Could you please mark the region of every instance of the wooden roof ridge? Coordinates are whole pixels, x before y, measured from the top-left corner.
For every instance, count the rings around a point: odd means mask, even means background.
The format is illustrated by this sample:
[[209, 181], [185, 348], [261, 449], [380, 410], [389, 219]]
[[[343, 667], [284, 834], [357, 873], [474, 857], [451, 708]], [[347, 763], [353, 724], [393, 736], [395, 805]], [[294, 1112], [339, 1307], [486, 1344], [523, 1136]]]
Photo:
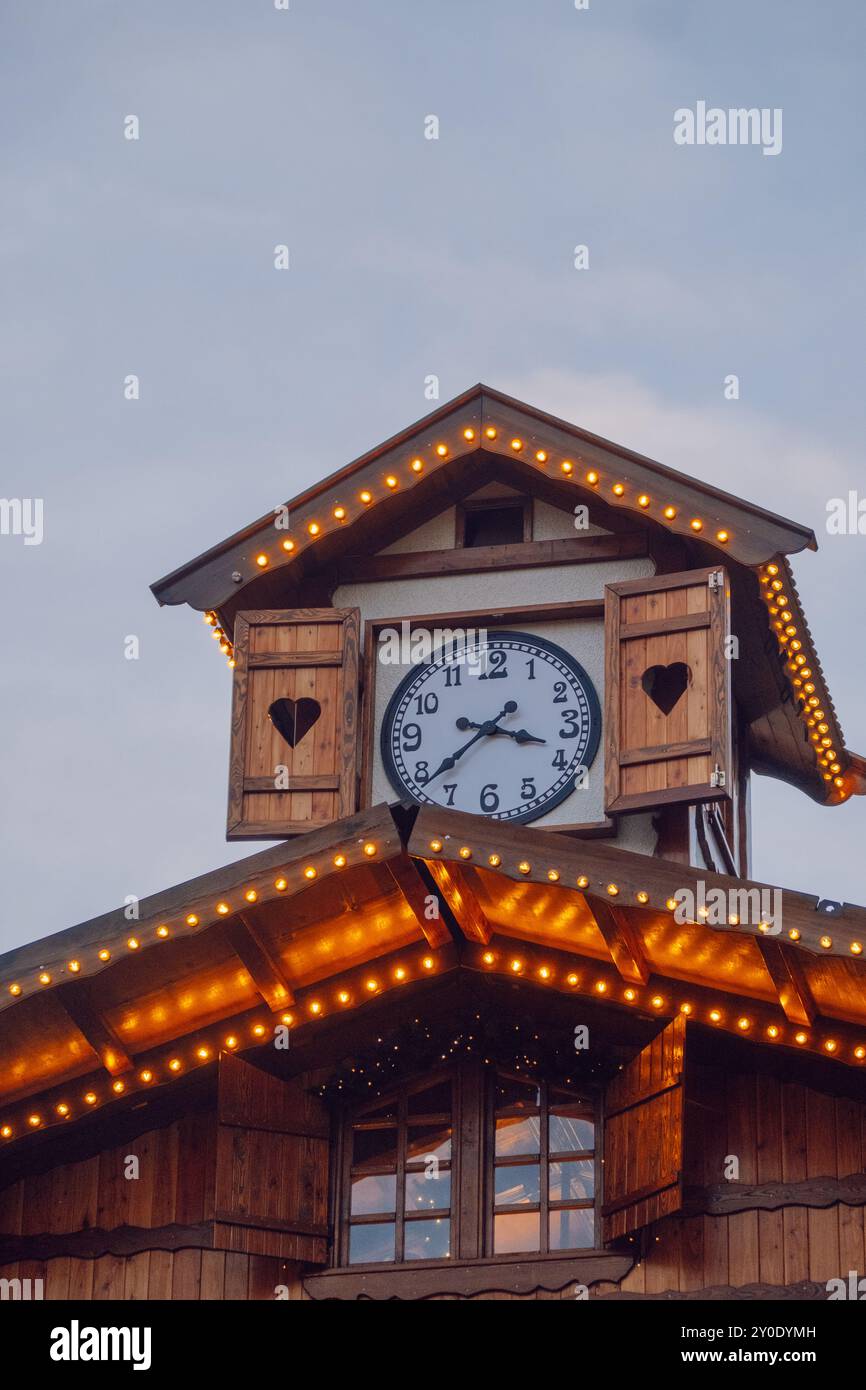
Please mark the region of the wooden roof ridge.
[[[634, 473], [633, 486], [615, 497], [604, 493], [605, 502], [644, 520], [651, 519], [682, 536], [694, 535], [689, 523], [702, 498], [707, 524], [701, 539], [722, 553], [751, 566], [763, 562], [776, 553], [787, 554], [818, 546], [812, 529], [782, 516], [479, 383], [441, 406], [152, 584], [151, 588], [160, 605], [186, 603], [200, 611], [214, 610], [237, 597], [238, 590], [278, 568], [297, 572], [303, 558], [313, 552], [346, 553], [358, 522], [379, 506], [393, 506], [400, 494], [428, 483], [433, 476], [452, 470], [471, 454], [491, 459], [516, 457], [509, 446], [514, 429], [525, 435], [525, 462], [549, 479], [543, 467], [553, 453], [583, 449], [582, 464], [590, 468], [620, 462]], [[682, 504], [683, 514], [671, 519], [638, 506], [637, 497], [652, 484], [664, 484]], [[577, 464], [568, 459], [569, 472], [555, 474], [558, 481], [597, 497]], [[291, 550], [280, 549], [288, 534], [275, 528], [275, 513], [282, 510], [296, 519]], [[360, 505], [347, 491], [351, 483], [366, 483], [370, 501]], [[377, 474], [381, 465], [391, 470], [391, 490]], [[336, 505], [342, 512], [337, 528], [332, 525], [330, 513]], [[418, 471], [411, 472], [408, 454], [417, 450]], [[318, 528], [312, 536], [306, 533], [310, 523]], [[716, 531], [728, 539], [716, 544]], [[496, 429], [488, 439], [486, 428]], [[260, 606], [251, 598], [247, 606]]]

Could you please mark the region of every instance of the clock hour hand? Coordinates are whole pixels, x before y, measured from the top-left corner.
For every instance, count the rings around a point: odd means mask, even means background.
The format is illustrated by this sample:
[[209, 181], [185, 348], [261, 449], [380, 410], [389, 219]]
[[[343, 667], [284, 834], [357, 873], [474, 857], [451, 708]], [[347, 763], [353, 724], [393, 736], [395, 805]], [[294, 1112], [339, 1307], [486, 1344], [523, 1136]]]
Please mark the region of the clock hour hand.
[[[532, 743], [546, 743], [545, 739], [532, 735], [526, 729], [512, 730], [500, 727], [497, 722], [489, 732], [493, 734], [502, 734], [512, 738], [519, 744]], [[476, 729], [486, 728], [462, 715], [456, 722], [457, 727], [462, 730], [471, 728]], [[505, 713], [514, 713], [517, 707], [515, 702], [511, 701], [507, 703], [513, 708], [509, 709], [507, 705]]]
[[479, 725], [473, 724], [462, 717], [455, 722], [460, 729], [477, 728], [477, 731], [471, 739], [453, 754], [444, 758], [437, 769], [428, 777], [425, 786], [437, 777], [441, 772], [453, 769], [457, 761], [471, 747], [483, 737], [493, 734], [497, 728], [498, 720], [508, 713], [513, 713], [517, 708], [515, 701], [508, 701], [502, 711], [492, 719]]

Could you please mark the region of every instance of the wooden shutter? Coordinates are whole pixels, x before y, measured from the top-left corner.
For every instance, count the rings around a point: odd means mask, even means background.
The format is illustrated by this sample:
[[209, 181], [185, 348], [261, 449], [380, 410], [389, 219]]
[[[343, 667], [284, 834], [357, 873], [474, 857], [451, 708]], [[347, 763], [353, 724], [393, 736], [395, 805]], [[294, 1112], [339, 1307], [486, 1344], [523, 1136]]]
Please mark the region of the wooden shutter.
[[733, 775], [731, 749], [731, 665], [725, 645], [730, 629], [729, 583], [723, 569], [691, 571], [607, 586], [605, 596], [606, 687], [605, 692], [605, 804], [607, 813], [642, 810], [676, 802], [700, 802], [730, 798]]
[[626, 1066], [608, 1086], [605, 1097], [604, 1146], [603, 1237], [606, 1243], [676, 1211], [682, 1206], [684, 1122], [685, 1019], [681, 1014]]
[[318, 1263], [326, 1263], [328, 1238], [328, 1181], [329, 1121], [324, 1105], [297, 1080], [282, 1081], [228, 1053], [221, 1054], [219, 1066], [218, 1113], [214, 1242], [216, 1248]]
[[[234, 675], [227, 839], [272, 838], [299, 833], [354, 813], [357, 803], [356, 742], [357, 738], [359, 609], [301, 609], [241, 612], [237, 615], [234, 638]], [[294, 746], [279, 729], [291, 724], [295, 712], [299, 721], [290, 731]]]

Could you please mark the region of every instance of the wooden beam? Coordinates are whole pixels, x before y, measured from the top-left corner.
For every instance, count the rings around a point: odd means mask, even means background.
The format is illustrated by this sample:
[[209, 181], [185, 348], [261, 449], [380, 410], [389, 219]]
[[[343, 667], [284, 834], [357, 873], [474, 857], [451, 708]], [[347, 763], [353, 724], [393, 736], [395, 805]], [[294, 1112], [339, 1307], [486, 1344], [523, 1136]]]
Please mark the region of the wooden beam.
[[758, 936], [756, 943], [778, 994], [780, 1004], [789, 1022], [802, 1026], [811, 1026], [817, 1013], [817, 1008], [801, 966], [794, 953], [777, 942]]
[[626, 533], [622, 535], [580, 537], [460, 549], [346, 557], [337, 561], [336, 570], [339, 583], [403, 579], [445, 574], [457, 574], [597, 562], [603, 560], [643, 557], [648, 550], [644, 533]]
[[477, 896], [477, 880], [471, 868], [437, 861], [425, 861], [434, 880], [466, 939], [484, 944], [489, 943], [493, 932]]
[[584, 901], [606, 943], [612, 959], [621, 977], [628, 983], [646, 984], [651, 973], [645, 955], [640, 935], [623, 911], [592, 895], [584, 895]]
[[73, 1023], [99, 1057], [104, 1068], [113, 1077], [132, 1070], [134, 1064], [123, 1045], [97, 1009], [93, 1006], [88, 983], [76, 981], [63, 984], [56, 991], [56, 997]]
[[440, 915], [433, 917], [428, 916], [430, 899], [435, 897], [421, 876], [415, 860], [406, 857], [389, 861], [385, 866], [404, 900], [412, 910], [419, 929], [433, 950], [451, 939], [447, 926]]
[[224, 932], [226, 939], [247, 970], [262, 998], [272, 1012], [276, 1013], [294, 1003], [293, 992], [279, 962], [275, 960], [247, 914], [238, 911], [225, 925]]

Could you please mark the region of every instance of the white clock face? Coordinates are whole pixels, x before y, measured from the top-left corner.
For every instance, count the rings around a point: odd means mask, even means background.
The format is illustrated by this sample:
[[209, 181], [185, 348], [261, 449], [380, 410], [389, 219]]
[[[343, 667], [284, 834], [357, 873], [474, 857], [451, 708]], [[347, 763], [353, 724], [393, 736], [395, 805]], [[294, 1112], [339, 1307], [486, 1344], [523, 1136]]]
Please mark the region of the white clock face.
[[392, 785], [403, 798], [514, 822], [529, 822], [546, 813], [569, 795], [596, 755], [600, 733], [600, 709], [595, 691], [583, 668], [563, 648], [528, 634], [499, 631], [455, 653], [450, 651], [410, 670], [389, 702], [381, 728], [382, 759]]

